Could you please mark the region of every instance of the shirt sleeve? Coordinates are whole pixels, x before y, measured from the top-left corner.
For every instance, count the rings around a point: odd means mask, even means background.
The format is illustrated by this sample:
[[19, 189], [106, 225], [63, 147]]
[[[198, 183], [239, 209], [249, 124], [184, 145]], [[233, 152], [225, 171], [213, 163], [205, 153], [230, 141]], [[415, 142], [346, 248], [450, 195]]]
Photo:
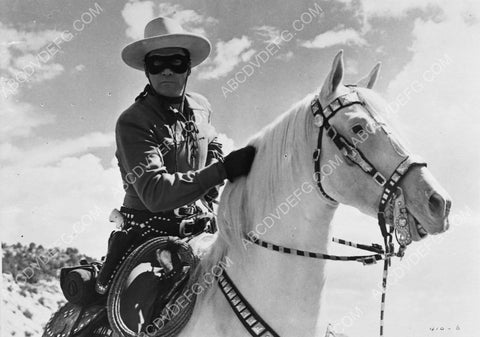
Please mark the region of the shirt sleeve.
[[206, 163], [207, 165], [215, 161], [219, 161], [223, 162], [224, 157], [222, 144], [219, 142], [217, 137], [215, 137], [208, 145], [208, 149]]
[[[164, 140], [160, 139], [148, 127], [140, 125], [136, 120], [131, 121], [121, 117], [117, 123], [116, 130], [116, 136], [118, 157], [125, 171], [125, 182], [132, 185], [140, 199], [148, 210], [152, 212], [159, 212], [177, 208], [193, 202], [198, 199], [211, 188], [222, 183], [226, 177], [223, 163], [217, 162], [211, 164], [200, 170], [183, 173], [168, 173], [165, 165], [160, 146]], [[129, 172], [136, 172], [135, 176], [131, 174], [129, 179]]]

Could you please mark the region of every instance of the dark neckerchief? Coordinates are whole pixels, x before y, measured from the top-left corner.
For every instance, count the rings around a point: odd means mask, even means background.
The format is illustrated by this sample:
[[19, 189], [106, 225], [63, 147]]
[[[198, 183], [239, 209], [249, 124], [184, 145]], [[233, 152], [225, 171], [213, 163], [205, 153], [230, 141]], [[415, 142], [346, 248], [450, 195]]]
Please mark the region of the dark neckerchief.
[[176, 97], [172, 97], [161, 95], [157, 93], [154, 94], [161, 99], [161, 100], [166, 102], [169, 104], [181, 104], [183, 100], [183, 98], [182, 96]]
[[[162, 105], [162, 109], [165, 113], [166, 120], [169, 125], [173, 125], [178, 121], [185, 121], [180, 114], [179, 110], [173, 106], [178, 104], [182, 105], [182, 101], [185, 100], [183, 96], [176, 97], [172, 97], [159, 94], [152, 88], [149, 83], [144, 90], [144, 96], [149, 95], [155, 96], [160, 101]], [[183, 114], [188, 121], [191, 110], [189, 108], [186, 104], [183, 104]]]

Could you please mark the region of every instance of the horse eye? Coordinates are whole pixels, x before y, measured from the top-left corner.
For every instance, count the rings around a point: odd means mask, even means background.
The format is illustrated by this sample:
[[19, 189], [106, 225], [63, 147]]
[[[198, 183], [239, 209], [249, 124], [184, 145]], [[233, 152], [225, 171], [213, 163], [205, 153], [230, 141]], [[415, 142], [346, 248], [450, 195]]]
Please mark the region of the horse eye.
[[351, 128], [354, 133], [357, 134], [362, 131], [363, 131], [363, 127], [359, 124], [355, 124], [355, 125], [351, 127], [353, 128]]

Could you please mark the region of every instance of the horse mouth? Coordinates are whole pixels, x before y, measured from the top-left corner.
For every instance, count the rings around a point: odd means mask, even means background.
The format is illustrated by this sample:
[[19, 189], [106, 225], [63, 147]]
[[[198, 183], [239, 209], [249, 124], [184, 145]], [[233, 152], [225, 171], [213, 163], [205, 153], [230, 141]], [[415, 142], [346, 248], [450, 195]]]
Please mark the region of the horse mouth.
[[413, 218], [413, 225], [410, 226], [410, 230], [412, 234], [412, 238], [414, 241], [418, 241], [424, 239], [427, 235], [428, 237], [428, 233], [425, 229], [416, 218], [412, 215], [411, 216], [412, 220]]

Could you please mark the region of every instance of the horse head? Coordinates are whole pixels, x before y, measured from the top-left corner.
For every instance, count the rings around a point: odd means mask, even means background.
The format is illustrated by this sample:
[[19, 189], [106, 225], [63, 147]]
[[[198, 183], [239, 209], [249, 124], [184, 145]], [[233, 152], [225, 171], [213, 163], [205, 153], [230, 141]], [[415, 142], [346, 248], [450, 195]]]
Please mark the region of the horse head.
[[[371, 90], [378, 76], [380, 64], [376, 65], [371, 72], [354, 86], [344, 86], [343, 81], [344, 67], [342, 50], [335, 57], [330, 71], [319, 93], [318, 97], [321, 108], [330, 107], [319, 117], [314, 119], [315, 129], [329, 128], [332, 130], [324, 130], [321, 141], [320, 168], [317, 178], [326, 198], [330, 202], [338, 202], [352, 206], [369, 215], [376, 215], [385, 192], [385, 184], [395, 171], [403, 162], [411, 160], [411, 164], [398, 182], [410, 217], [409, 228], [413, 240], [417, 241], [431, 234], [441, 233], [449, 228], [448, 216], [451, 205], [451, 198], [421, 161], [412, 160], [413, 156], [403, 145], [382, 118], [387, 112], [387, 103]], [[335, 132], [344, 138], [335, 140], [328, 136]], [[345, 139], [348, 144], [340, 150], [336, 142], [342, 143]]]

